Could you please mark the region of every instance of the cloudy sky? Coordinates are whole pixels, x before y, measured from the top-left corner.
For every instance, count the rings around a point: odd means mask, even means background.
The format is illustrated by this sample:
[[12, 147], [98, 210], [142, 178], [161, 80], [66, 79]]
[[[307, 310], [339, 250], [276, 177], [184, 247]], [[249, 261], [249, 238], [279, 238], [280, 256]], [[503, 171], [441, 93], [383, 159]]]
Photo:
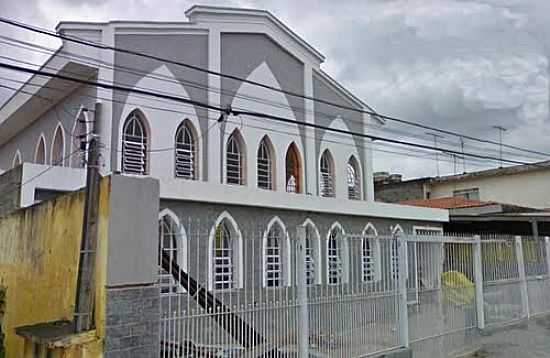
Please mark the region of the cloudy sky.
[[[550, 53], [550, 25], [545, 16], [550, 10], [550, 0], [341, 0], [297, 0], [236, 1], [200, 1], [205, 4], [251, 7], [269, 10], [327, 57], [324, 69], [380, 113], [497, 141], [498, 133], [492, 126], [499, 125], [508, 128], [504, 135], [505, 143], [550, 153], [550, 122], [548, 116], [548, 57]], [[103, 21], [112, 19], [141, 20], [185, 20], [184, 11], [196, 2], [171, 0], [18, 0], [0, 0], [0, 15], [52, 29], [60, 20]], [[409, 177], [436, 174], [436, 165], [433, 154], [378, 144], [375, 154], [375, 169], [402, 173]], [[388, 123], [383, 134], [426, 143], [430, 140], [425, 130]], [[55, 40], [30, 34], [0, 24], [0, 34], [53, 47], [60, 45]], [[466, 140], [466, 151], [498, 156], [498, 147]], [[2, 45], [0, 51], [1, 56], [21, 56], [29, 61], [42, 61], [41, 57]], [[461, 161], [455, 166], [451, 157], [440, 156], [441, 174], [464, 170]], [[506, 149], [503, 157], [526, 161], [541, 160], [545, 157], [517, 153]], [[445, 134], [439, 145], [460, 149], [459, 138]], [[467, 171], [499, 165], [493, 162], [466, 162]], [[0, 103], [13, 92], [0, 87]], [[0, 79], [0, 85], [15, 85]], [[15, 77], [4, 72], [0, 76]]]

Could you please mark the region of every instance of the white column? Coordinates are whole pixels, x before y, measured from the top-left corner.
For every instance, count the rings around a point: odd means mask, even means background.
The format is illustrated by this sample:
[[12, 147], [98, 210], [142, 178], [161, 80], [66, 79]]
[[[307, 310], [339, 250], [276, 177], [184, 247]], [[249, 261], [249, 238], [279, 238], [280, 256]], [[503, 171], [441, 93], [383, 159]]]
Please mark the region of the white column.
[[[202, 166], [208, 169], [208, 174], [207, 181], [213, 183], [222, 183], [221, 173], [222, 157], [220, 149], [220, 136], [221, 130], [219, 125], [215, 125], [208, 133], [207, 163]], [[221, 37], [220, 30], [215, 25], [211, 25], [209, 32], [209, 70], [219, 72], [221, 72]], [[217, 106], [221, 106], [221, 93], [214, 91], [208, 91], [208, 101], [210, 105]], [[221, 88], [221, 77], [208, 74], [208, 88]], [[208, 114], [209, 118], [216, 118], [221, 114], [217, 111], [213, 110], [208, 110]], [[209, 121], [209, 126], [213, 124]]]
[[[370, 139], [364, 138], [364, 160], [362, 164], [363, 192], [363, 200], [370, 201], [374, 201], [374, 192], [373, 169], [373, 160], [372, 147], [373, 143]], [[364, 114], [363, 117], [364, 124], [363, 129], [364, 134], [369, 134], [369, 127], [366, 125], [371, 122], [371, 118], [369, 114]]]
[[521, 299], [522, 307], [522, 313], [524, 318], [529, 318], [530, 315], [529, 310], [528, 291], [525, 271], [523, 249], [522, 244], [522, 240], [521, 236], [515, 236], [515, 243], [517, 263], [519, 277], [520, 283]]
[[[103, 101], [99, 100], [101, 103], [101, 115], [98, 119], [95, 114], [91, 117], [98, 122], [95, 123], [100, 143], [105, 146], [112, 149], [110, 150], [100, 149], [100, 171], [101, 175], [106, 175], [111, 172], [117, 170], [117, 168], [113, 168], [111, 163], [112, 155], [115, 155], [118, 159], [117, 148], [117, 144], [112, 144], [112, 131], [119, 128], [113, 128], [113, 102], [108, 100]], [[114, 84], [114, 70], [101, 65], [98, 69], [98, 82]], [[115, 38], [113, 25], [108, 25], [102, 28], [102, 43], [108, 46], [115, 46]], [[115, 64], [115, 51], [98, 51], [99, 60], [105, 63]], [[98, 97], [103, 97], [109, 99], [113, 99], [113, 90], [107, 89], [97, 88]], [[121, 168], [121, 163], [118, 163], [118, 168]], [[94, 110], [94, 108], [87, 108], [90, 110]]]
[[296, 265], [297, 283], [296, 281], [297, 289], [298, 319], [298, 340], [299, 358], [309, 358], [309, 313], [307, 291], [306, 264], [306, 227], [301, 225], [297, 227], [296, 256]]
[[407, 293], [407, 242], [403, 234], [397, 232], [392, 240], [397, 240], [398, 250], [398, 273], [399, 315], [399, 342], [401, 347], [408, 348], [409, 346], [408, 314]]
[[484, 303], [483, 294], [483, 271], [482, 266], [481, 243], [480, 236], [476, 236], [474, 245], [473, 249], [474, 261], [474, 270], [475, 292], [475, 298], [477, 317], [478, 329], [485, 329]]
[[[305, 162], [305, 193], [309, 193], [312, 195], [318, 195], [317, 166], [317, 157], [315, 153], [315, 139], [314, 141], [315, 132], [313, 128], [309, 127], [304, 127], [306, 137], [304, 150]], [[304, 95], [313, 97], [313, 70], [310, 64], [304, 64]], [[315, 118], [313, 113], [314, 109], [314, 102], [310, 100], [305, 100], [305, 121], [308, 123], [315, 123]]]

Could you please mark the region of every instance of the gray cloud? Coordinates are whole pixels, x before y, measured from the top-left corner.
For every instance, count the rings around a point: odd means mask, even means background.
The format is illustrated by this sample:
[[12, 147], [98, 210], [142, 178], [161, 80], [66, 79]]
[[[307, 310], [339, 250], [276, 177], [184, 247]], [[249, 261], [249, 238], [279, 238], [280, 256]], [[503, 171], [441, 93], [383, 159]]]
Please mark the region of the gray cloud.
[[[380, 112], [439, 127], [443, 127], [473, 135], [497, 139], [497, 133], [491, 126], [498, 124], [509, 128], [505, 138], [508, 143], [550, 152], [548, 110], [548, 75], [550, 40], [546, 35], [550, 29], [545, 16], [550, 9], [550, 2], [543, 0], [491, 0], [461, 1], [457, 0], [327, 1], [234, 0], [206, 2], [210, 4], [264, 8], [272, 12], [327, 56], [325, 69]], [[88, 20], [129, 19], [182, 20], [186, 9], [192, 5], [192, 1], [161, 1], [143, 0], [115, 1], [93, 0], [84, 1], [54, 0], [40, 0], [14, 6], [14, 2], [1, 2], [0, 13], [51, 28], [60, 20]], [[375, 169], [397, 171], [410, 176], [432, 174], [435, 168], [430, 155], [420, 160], [378, 152], [375, 156]], [[424, 135], [424, 131], [388, 123], [389, 128], [415, 135]], [[2, 31], [35, 41], [47, 41], [2, 27]], [[444, 171], [453, 172], [453, 164], [442, 165]], [[484, 148], [485, 153], [496, 153], [497, 147]], [[458, 143], [458, 138], [446, 137], [444, 141]], [[0, 101], [6, 97], [7, 91], [0, 91]], [[468, 149], [474, 150], [473, 143], [466, 143]]]

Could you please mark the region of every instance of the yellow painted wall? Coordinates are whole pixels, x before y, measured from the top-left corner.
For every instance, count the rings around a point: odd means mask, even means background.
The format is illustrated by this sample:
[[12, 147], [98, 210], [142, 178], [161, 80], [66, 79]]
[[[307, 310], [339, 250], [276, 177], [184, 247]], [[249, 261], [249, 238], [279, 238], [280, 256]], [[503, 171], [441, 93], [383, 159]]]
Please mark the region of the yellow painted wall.
[[[64, 319], [71, 320], [73, 315], [76, 289], [77, 269], [83, 218], [84, 195], [82, 191], [61, 196], [55, 199], [16, 212], [0, 220], [0, 286], [7, 286], [6, 299], [6, 310], [3, 322], [3, 329], [6, 335], [4, 344], [6, 348], [7, 358], [23, 357], [24, 341], [14, 333], [15, 327]], [[108, 177], [101, 181], [99, 236], [97, 262], [105, 263], [107, 233], [108, 201], [110, 181]], [[100, 339], [103, 335], [105, 267], [100, 264], [96, 277], [96, 311], [97, 333]]]

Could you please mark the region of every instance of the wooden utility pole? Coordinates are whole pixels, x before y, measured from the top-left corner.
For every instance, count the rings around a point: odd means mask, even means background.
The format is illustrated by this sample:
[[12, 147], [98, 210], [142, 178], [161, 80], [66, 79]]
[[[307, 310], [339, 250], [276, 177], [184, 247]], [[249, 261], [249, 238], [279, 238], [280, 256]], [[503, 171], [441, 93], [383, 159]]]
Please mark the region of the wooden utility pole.
[[87, 170], [83, 224], [81, 244], [78, 268], [78, 274], [76, 300], [75, 304], [74, 325], [75, 332], [83, 332], [92, 329], [94, 326], [93, 313], [94, 315], [95, 285], [95, 266], [98, 232], [99, 188], [100, 181], [99, 168], [99, 147], [97, 129], [97, 123], [100, 117], [101, 103], [96, 103], [94, 110], [94, 119], [91, 123], [91, 129], [87, 148], [88, 152]]

